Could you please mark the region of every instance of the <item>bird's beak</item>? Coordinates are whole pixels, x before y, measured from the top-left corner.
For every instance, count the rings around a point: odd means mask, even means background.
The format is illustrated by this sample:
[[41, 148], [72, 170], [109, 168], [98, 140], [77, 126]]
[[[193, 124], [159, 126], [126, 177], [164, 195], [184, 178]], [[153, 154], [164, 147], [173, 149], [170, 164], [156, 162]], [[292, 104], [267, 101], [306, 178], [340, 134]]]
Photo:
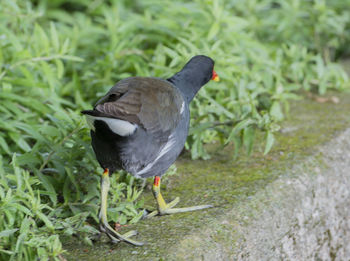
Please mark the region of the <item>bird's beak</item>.
[[218, 74], [213, 70], [212, 76], [212, 80], [216, 82], [219, 82], [220, 80]]

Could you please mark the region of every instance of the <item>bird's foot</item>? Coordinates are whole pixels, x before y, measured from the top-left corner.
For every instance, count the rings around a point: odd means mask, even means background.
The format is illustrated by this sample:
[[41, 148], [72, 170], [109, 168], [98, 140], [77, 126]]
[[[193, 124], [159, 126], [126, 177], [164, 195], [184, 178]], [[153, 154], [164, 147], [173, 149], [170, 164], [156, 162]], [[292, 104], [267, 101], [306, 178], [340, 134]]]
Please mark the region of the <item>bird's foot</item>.
[[134, 236], [138, 233], [135, 231], [130, 231], [124, 234], [120, 234], [115, 230], [108, 224], [107, 213], [107, 198], [110, 185], [109, 176], [109, 170], [105, 169], [101, 179], [101, 206], [99, 215], [100, 223], [100, 230], [105, 233], [106, 233], [108, 237], [112, 240], [113, 243], [118, 243], [122, 241], [129, 243], [136, 246], [140, 246], [144, 244], [145, 243], [140, 242], [130, 239], [130, 237]]
[[212, 205], [203, 205], [195, 206], [180, 208], [174, 208], [174, 206], [178, 204], [180, 200], [178, 196], [176, 199], [171, 202], [167, 204], [159, 204], [158, 206], [158, 210], [156, 210], [147, 215], [145, 218], [148, 218], [153, 217], [159, 215], [167, 215], [171, 214], [178, 213], [193, 211], [200, 210], [213, 207]]
[[105, 222], [101, 222], [100, 225], [100, 230], [105, 233], [110, 238], [113, 243], [118, 243], [122, 241], [129, 243], [136, 246], [141, 246], [145, 243], [129, 239], [133, 236], [137, 235], [137, 231], [133, 230], [128, 232], [124, 234], [121, 234], [114, 230], [109, 224]]
[[180, 199], [178, 197], [170, 203], [166, 203], [162, 196], [160, 189], [160, 178], [159, 176], [155, 176], [153, 185], [152, 190], [158, 206], [158, 210], [152, 212], [145, 217], [147, 218], [152, 217], [158, 215], [164, 215], [192, 211], [204, 209], [209, 208], [214, 206], [211, 205], [202, 205], [189, 207], [181, 208], [174, 208], [175, 205], [179, 203]]

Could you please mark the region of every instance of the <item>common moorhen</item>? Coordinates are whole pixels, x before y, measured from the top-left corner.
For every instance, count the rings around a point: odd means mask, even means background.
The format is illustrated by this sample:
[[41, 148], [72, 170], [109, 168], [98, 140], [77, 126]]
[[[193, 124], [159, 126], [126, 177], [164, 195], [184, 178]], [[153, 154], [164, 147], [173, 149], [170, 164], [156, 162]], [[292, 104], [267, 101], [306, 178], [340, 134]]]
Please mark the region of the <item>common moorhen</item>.
[[107, 196], [110, 184], [109, 175], [117, 170], [123, 169], [139, 179], [154, 176], [153, 193], [158, 205], [158, 210], [151, 213], [147, 216], [162, 215], [197, 210], [211, 207], [211, 205], [206, 205], [183, 208], [173, 208], [179, 201], [179, 197], [167, 204], [160, 193], [160, 178], [175, 161], [183, 148], [188, 134], [190, 115], [189, 104], [201, 87], [211, 79], [215, 81], [219, 80], [218, 76], [214, 70], [214, 61], [207, 56], [199, 55], [194, 57], [184, 66], [182, 70], [167, 80], [158, 78], [132, 77], [121, 80], [103, 97], [96, 104], [93, 110], [81, 111], [86, 115], [88, 124], [91, 128], [92, 146], [98, 161], [104, 170], [101, 181], [101, 207], [99, 216], [101, 230], [106, 233], [113, 242], [124, 241], [136, 245], [143, 244], [129, 238], [137, 233], [133, 230], [123, 235], [119, 234], [107, 223]]

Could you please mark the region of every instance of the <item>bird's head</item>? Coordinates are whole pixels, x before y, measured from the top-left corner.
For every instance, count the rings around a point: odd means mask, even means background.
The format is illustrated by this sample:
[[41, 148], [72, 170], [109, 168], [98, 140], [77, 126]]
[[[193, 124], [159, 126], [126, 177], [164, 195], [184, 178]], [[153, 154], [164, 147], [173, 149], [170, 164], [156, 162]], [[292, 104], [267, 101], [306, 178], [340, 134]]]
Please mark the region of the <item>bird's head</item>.
[[181, 71], [177, 73], [172, 77], [168, 79], [171, 82], [178, 88], [179, 88], [187, 101], [191, 101], [200, 88], [211, 80], [215, 81], [219, 81], [219, 75], [215, 72], [214, 67], [214, 61], [210, 57], [202, 55], [197, 55], [192, 57], [182, 69]]
[[188, 76], [193, 80], [199, 80], [201, 86], [205, 85], [208, 81], [212, 80], [217, 82], [218, 80], [219, 82], [219, 77], [217, 73], [215, 72], [214, 67], [214, 62], [210, 57], [202, 55], [198, 55], [193, 57], [188, 62], [188, 63], [184, 66], [183, 71], [188, 72]]

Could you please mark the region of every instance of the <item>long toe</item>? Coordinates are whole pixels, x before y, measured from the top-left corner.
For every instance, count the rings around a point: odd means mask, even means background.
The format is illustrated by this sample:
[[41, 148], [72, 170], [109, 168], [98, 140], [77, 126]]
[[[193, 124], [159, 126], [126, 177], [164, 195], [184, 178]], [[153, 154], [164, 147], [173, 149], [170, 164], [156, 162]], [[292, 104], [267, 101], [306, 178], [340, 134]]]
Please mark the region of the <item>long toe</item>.
[[109, 226], [102, 226], [104, 227], [104, 231], [107, 235], [112, 241], [114, 243], [118, 243], [122, 241], [129, 243], [136, 246], [140, 246], [145, 245], [143, 244], [145, 243], [134, 240], [131, 239], [131, 237], [136, 235], [138, 234], [137, 231], [133, 230], [128, 232], [124, 234], [120, 234], [113, 229], [108, 225]]
[[167, 204], [168, 209], [169, 208], [172, 208], [177, 205], [180, 201], [180, 198], [178, 197], [177, 196], [174, 200]]
[[159, 215], [159, 214], [158, 210], [154, 210], [156, 211], [153, 211], [143, 216], [144, 219], [146, 219]]
[[213, 205], [200, 205], [198, 206], [194, 206], [182, 208], [168, 208], [161, 211], [162, 215], [172, 214], [186, 212], [200, 210], [213, 207]]
[[156, 216], [168, 215], [178, 213], [193, 211], [205, 209], [215, 207], [212, 205], [201, 205], [188, 207], [180, 208], [172, 208], [179, 202], [179, 198], [176, 198], [175, 200], [166, 205], [166, 207], [164, 208], [159, 209], [145, 215], [144, 218], [150, 218]]
[[174, 208], [174, 206], [178, 204], [180, 200], [178, 196], [172, 202], [168, 203], [166, 203], [161, 193], [160, 188], [160, 177], [155, 175], [153, 187], [152, 188], [153, 194], [157, 202], [158, 210], [151, 213], [146, 217], [152, 217], [158, 215], [162, 215], [178, 213], [192, 211], [200, 210], [208, 208], [213, 207], [212, 205], [203, 205], [190, 207], [182, 208]]
[[124, 234], [123, 233], [123, 237], [129, 238], [130, 237], [135, 236], [139, 233], [135, 230], [130, 230], [132, 231], [129, 231]]

